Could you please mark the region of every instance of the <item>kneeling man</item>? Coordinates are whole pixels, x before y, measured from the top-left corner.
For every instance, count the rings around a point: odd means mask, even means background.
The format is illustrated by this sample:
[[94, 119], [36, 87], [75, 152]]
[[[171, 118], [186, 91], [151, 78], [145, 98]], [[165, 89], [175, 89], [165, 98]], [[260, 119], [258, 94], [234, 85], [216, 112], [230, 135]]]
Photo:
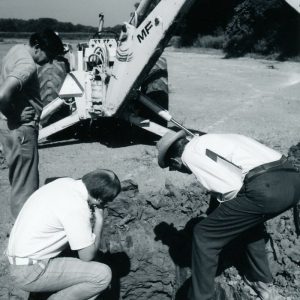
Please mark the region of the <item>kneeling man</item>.
[[[111, 270], [107, 265], [93, 261], [99, 248], [103, 222], [103, 209], [106, 204], [111, 201], [119, 194], [121, 187], [118, 177], [111, 170], [98, 169], [85, 175], [81, 179], [77, 180], [70, 178], [61, 178], [45, 185], [32, 194], [24, 205], [17, 218], [10, 235], [7, 251], [7, 256], [10, 263], [11, 276], [16, 286], [28, 292], [56, 292], [47, 299], [70, 299], [74, 300], [95, 299], [109, 284], [111, 280]], [[79, 258], [57, 256], [69, 245], [72, 250], [77, 250]], [[92, 217], [95, 221], [93, 226], [91, 221]]]

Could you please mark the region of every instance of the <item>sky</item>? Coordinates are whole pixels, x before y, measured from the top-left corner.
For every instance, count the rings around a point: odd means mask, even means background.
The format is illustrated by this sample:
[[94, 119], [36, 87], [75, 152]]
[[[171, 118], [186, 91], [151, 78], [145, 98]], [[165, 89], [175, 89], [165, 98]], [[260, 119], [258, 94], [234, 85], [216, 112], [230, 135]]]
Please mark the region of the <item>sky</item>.
[[98, 26], [98, 14], [102, 11], [104, 14], [105, 26], [113, 26], [129, 20], [130, 12], [133, 11], [135, 2], [136, 4], [140, 0], [0, 0], [0, 18], [35, 19], [45, 17], [53, 18], [63, 22], [70, 22], [74, 24], [81, 24], [85, 25]]

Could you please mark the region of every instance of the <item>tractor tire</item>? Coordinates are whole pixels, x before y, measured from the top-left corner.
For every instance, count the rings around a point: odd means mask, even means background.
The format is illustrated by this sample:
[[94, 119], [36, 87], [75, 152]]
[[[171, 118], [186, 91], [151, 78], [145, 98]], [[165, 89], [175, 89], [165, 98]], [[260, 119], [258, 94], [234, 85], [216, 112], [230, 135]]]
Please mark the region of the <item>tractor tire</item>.
[[[40, 67], [38, 71], [38, 76], [40, 84], [40, 93], [43, 104], [44, 107], [58, 97], [58, 94], [61, 87], [66, 76], [69, 71], [69, 66], [67, 61], [63, 58], [59, 58], [58, 60], [54, 60], [50, 65], [50, 63], [44, 64], [46, 65]], [[53, 114], [47, 121], [42, 123], [41, 126], [46, 126], [68, 115], [69, 113], [69, 107], [63, 106]]]
[[[163, 108], [168, 110], [169, 106], [169, 97], [168, 82], [168, 78], [167, 63], [166, 58], [160, 57], [145, 79], [141, 86], [141, 90], [142, 94], [146, 95]], [[139, 116], [148, 118], [152, 121], [163, 126], [167, 127], [167, 121], [164, 120], [149, 109], [144, 106], [140, 108]]]
[[[165, 109], [168, 110], [169, 106], [168, 81], [167, 61], [164, 57], [160, 57], [154, 66], [144, 80], [141, 85], [141, 93], [151, 98], [153, 102]], [[159, 136], [142, 128], [138, 126], [131, 126], [127, 127], [124, 123], [120, 128], [126, 129], [122, 131], [124, 131], [123, 137], [127, 138], [132, 143], [137, 143], [154, 144]], [[139, 103], [138, 99], [133, 98], [132, 106], [130, 106], [129, 111], [124, 114], [132, 113], [132, 112], [136, 115], [143, 118], [147, 119], [167, 128], [168, 122], [159, 116], [140, 102]]]
[[38, 74], [40, 85], [40, 92], [41, 96], [44, 106], [48, 104], [53, 100], [58, 97], [58, 93], [65, 78], [67, 74], [68, 70], [68, 66], [66, 61], [62, 60], [54, 60], [52, 64], [48, 63], [43, 66], [39, 68]]

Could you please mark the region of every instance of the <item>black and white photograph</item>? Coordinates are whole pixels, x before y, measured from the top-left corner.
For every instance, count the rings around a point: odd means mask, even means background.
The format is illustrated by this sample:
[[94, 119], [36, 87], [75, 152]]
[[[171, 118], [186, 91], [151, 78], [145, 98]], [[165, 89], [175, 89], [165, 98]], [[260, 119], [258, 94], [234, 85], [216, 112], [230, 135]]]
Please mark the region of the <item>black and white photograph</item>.
[[300, 0], [51, 0], [0, 0], [0, 300], [300, 300]]

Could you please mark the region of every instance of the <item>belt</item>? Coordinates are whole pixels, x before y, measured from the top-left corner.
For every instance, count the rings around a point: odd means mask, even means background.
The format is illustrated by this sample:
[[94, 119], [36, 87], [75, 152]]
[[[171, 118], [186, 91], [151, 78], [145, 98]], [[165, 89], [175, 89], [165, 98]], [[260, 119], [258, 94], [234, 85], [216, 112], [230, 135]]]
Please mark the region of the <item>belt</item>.
[[264, 164], [254, 168], [247, 173], [244, 180], [246, 183], [258, 176], [268, 172], [274, 171], [278, 169], [291, 170], [289, 171], [299, 172], [298, 168], [297, 168], [290, 162], [289, 162], [285, 156], [282, 156], [279, 160]]
[[12, 265], [33, 265], [39, 262], [39, 260], [28, 258], [25, 257], [25, 258], [13, 256], [7, 256], [8, 258], [9, 263]]

